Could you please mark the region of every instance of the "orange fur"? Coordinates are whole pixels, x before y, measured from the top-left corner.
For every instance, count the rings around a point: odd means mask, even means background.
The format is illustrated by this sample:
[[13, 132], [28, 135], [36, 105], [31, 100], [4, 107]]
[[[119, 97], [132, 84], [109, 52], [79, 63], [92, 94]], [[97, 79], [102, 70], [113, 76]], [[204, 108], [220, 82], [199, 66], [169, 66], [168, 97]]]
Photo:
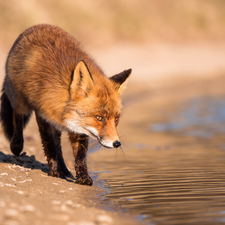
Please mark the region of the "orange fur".
[[[79, 43], [71, 36], [60, 28], [52, 25], [37, 25], [26, 30], [19, 36], [10, 51], [7, 59], [6, 68], [6, 76], [3, 88], [5, 93], [9, 100], [13, 109], [17, 114], [24, 115], [28, 115], [33, 110], [46, 121], [57, 129], [87, 135], [97, 139], [103, 145], [107, 147], [113, 147], [113, 142], [120, 140], [116, 130], [117, 123], [115, 119], [119, 118], [122, 108], [120, 99], [120, 95], [125, 83], [132, 70], [127, 70], [108, 79], [100, 68], [89, 55], [82, 50]], [[101, 116], [104, 121], [97, 120], [95, 116]]]

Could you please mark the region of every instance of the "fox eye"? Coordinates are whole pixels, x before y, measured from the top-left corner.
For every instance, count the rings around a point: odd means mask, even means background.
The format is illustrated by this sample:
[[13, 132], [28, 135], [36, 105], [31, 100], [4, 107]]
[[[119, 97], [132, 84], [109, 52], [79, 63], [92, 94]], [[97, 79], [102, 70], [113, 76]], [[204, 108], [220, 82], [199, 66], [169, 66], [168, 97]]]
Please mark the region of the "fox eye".
[[95, 116], [95, 118], [99, 121], [103, 122], [104, 120], [105, 119], [101, 116]]
[[119, 117], [116, 117], [115, 120], [116, 124], [119, 120]]

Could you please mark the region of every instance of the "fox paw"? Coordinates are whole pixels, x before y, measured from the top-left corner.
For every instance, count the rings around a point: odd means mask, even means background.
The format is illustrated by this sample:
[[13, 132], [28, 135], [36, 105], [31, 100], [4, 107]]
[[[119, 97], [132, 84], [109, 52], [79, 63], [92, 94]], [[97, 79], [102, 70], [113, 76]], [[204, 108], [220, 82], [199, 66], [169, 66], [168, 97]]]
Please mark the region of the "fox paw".
[[15, 156], [19, 156], [23, 149], [23, 139], [15, 138], [13, 137], [11, 142], [10, 144], [10, 148], [12, 152]]
[[92, 186], [93, 185], [93, 181], [91, 177], [89, 176], [85, 176], [87, 177], [80, 177], [76, 179], [75, 183], [79, 184], [84, 185]]
[[70, 171], [69, 171], [67, 167], [61, 167], [62, 173], [63, 171], [64, 176], [74, 179], [74, 177]]
[[66, 177], [63, 172], [59, 171], [55, 171], [51, 170], [53, 171], [49, 171], [49, 176], [51, 176], [59, 178], [65, 179]]

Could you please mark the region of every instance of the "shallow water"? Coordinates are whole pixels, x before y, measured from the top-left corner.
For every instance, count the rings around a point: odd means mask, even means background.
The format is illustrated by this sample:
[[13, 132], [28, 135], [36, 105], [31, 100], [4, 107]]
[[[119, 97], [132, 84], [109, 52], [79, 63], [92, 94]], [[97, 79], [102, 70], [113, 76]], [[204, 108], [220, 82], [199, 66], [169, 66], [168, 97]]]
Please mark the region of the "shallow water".
[[175, 114], [171, 116], [167, 122], [156, 124], [151, 125], [149, 129], [152, 131], [159, 132], [173, 131], [174, 132], [182, 132], [183, 135], [186, 135], [209, 138], [214, 136], [218, 133], [225, 133], [225, 102], [224, 98], [201, 97], [193, 99], [186, 102], [184, 106]]
[[[103, 150], [99, 152], [95, 153], [95, 159], [91, 168], [100, 180], [104, 180], [102, 186], [106, 191], [105, 195], [102, 196], [104, 200], [114, 202], [120, 210], [127, 211], [152, 224], [216, 224], [225, 223], [225, 137], [225, 101], [221, 98], [202, 97], [188, 100], [172, 114], [164, 118], [164, 121], [157, 124], [149, 124], [149, 142], [144, 144], [138, 144], [129, 146], [129, 150], [124, 151], [124, 154], [119, 150], [116, 155], [114, 151]], [[150, 136], [156, 137], [159, 141], [158, 145], [152, 144]]]

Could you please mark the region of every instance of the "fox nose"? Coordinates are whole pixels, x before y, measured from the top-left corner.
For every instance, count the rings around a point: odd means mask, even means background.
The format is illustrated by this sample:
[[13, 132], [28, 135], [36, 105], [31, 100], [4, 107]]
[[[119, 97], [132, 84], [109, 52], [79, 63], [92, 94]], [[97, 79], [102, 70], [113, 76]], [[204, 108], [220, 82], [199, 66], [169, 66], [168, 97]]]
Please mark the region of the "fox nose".
[[122, 144], [118, 141], [114, 141], [116, 142], [113, 142], [113, 147], [116, 148], [120, 147], [121, 145]]

